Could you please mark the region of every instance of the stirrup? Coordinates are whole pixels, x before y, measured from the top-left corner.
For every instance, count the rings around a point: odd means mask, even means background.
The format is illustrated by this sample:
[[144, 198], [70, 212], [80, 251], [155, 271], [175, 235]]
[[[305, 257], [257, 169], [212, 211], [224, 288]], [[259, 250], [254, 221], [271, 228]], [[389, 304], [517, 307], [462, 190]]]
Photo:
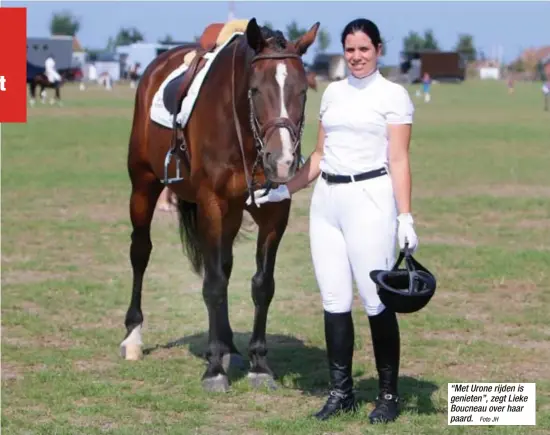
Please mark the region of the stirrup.
[[[181, 175], [181, 159], [176, 153], [171, 150], [169, 150], [166, 155], [164, 165], [164, 179], [160, 181], [166, 185], [185, 180]], [[172, 156], [175, 156], [176, 162], [176, 177], [168, 178], [168, 167], [170, 163]]]

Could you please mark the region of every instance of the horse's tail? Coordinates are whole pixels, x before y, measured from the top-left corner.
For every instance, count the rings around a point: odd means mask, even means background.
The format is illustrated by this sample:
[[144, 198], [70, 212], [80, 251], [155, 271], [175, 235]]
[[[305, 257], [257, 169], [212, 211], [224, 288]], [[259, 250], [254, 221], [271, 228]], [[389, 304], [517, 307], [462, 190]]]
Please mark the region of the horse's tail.
[[204, 267], [204, 260], [198, 237], [197, 204], [185, 201], [177, 197], [177, 205], [179, 225], [179, 232], [181, 241], [193, 269], [196, 274], [201, 275]]

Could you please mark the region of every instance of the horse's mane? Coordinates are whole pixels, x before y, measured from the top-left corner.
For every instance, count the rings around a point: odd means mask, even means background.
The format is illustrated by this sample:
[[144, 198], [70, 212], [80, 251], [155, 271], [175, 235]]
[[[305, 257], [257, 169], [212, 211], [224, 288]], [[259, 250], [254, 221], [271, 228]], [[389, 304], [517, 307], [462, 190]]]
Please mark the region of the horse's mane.
[[261, 29], [262, 36], [267, 40], [269, 40], [269, 47], [277, 51], [284, 51], [287, 47], [287, 41], [282, 32], [278, 30], [274, 30], [264, 26], [262, 26]]

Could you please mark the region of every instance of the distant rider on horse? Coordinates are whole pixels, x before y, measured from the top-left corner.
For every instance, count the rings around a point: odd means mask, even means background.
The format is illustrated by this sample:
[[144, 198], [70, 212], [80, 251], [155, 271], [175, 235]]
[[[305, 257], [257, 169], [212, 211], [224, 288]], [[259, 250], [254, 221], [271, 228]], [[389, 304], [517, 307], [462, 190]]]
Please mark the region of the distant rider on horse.
[[55, 62], [54, 57], [51, 53], [47, 59], [46, 58], [45, 65], [45, 73], [47, 77], [49, 82], [53, 83], [60, 82], [62, 79], [60, 75], [57, 71], [55, 67]]
[[[59, 90], [62, 79], [61, 75], [57, 72], [55, 65], [55, 59], [51, 52], [45, 62], [45, 74], [47, 79], [53, 86], [55, 90], [57, 100], [60, 104], [60, 94]], [[46, 94], [44, 89], [41, 94], [42, 100], [45, 103]], [[52, 98], [49, 104], [54, 104], [55, 100]]]

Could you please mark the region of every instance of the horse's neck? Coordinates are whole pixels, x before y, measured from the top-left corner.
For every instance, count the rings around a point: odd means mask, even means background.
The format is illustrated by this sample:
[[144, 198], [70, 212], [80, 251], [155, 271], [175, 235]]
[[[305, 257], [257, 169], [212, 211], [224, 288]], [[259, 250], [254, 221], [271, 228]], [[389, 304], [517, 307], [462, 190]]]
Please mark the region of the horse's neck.
[[[230, 58], [230, 71], [229, 80], [235, 80], [235, 93], [234, 98], [237, 105], [246, 101], [248, 106], [248, 87], [250, 72], [250, 66], [253, 55], [253, 53], [248, 44], [245, 35], [241, 37], [238, 37], [235, 43], [237, 45], [236, 50], [236, 53], [234, 44], [230, 44], [227, 48]], [[233, 62], [233, 55], [235, 55], [235, 58]]]

